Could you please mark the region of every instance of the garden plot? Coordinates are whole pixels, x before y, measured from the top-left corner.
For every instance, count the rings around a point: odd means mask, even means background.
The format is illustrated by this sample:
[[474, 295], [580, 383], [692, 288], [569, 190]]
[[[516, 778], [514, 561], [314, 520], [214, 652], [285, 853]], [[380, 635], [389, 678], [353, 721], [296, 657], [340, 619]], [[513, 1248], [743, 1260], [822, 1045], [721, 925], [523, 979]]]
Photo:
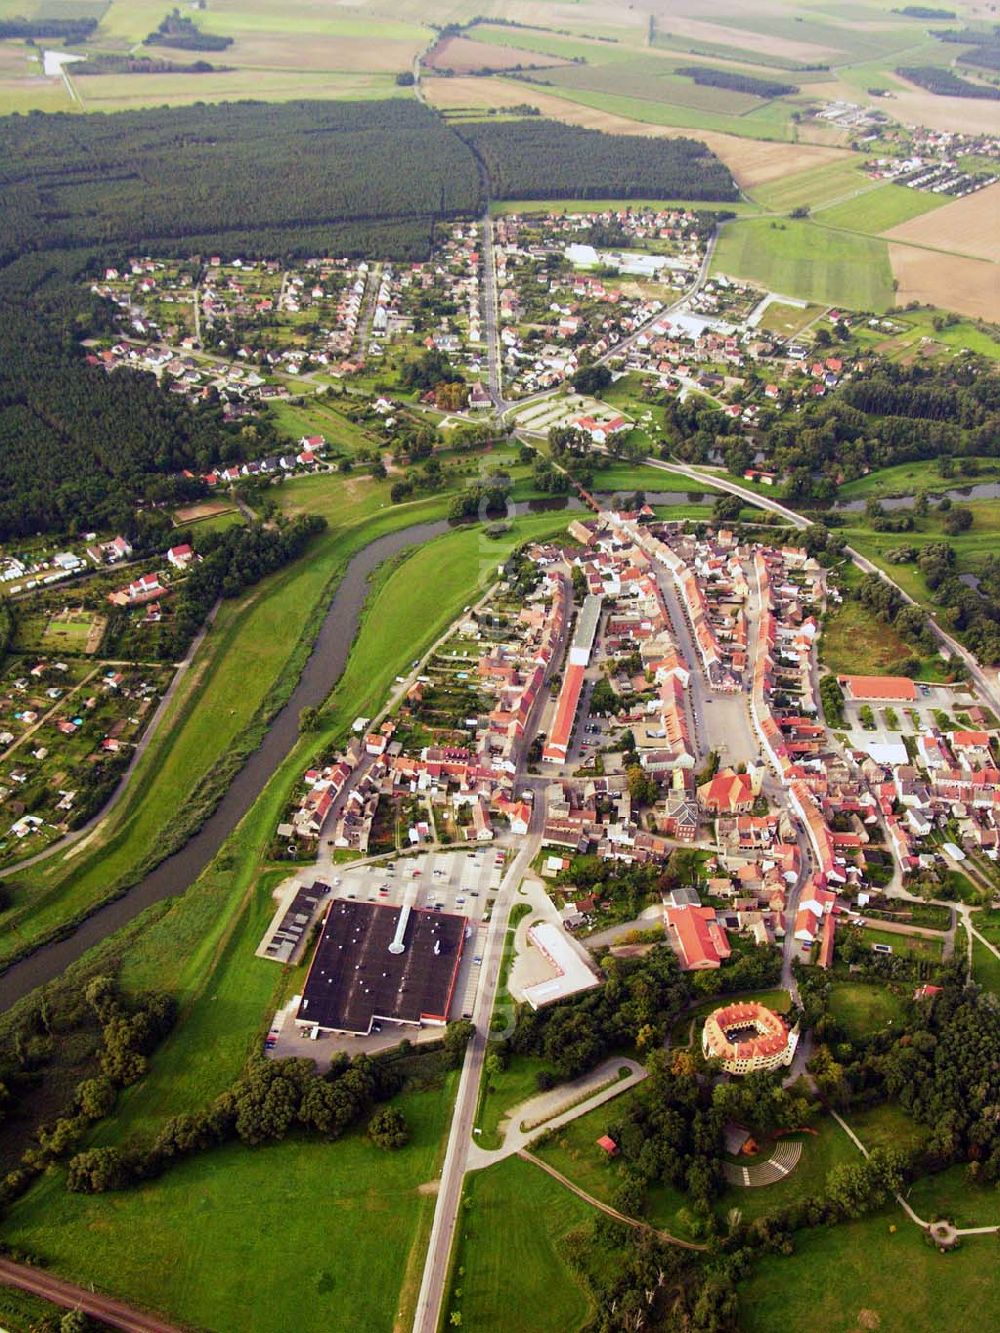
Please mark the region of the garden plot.
[[587, 418], [598, 427], [626, 415], [607, 404], [588, 396], [571, 393], [531, 404], [515, 413], [515, 421], [518, 428], [543, 435], [551, 429], [577, 425], [581, 418]]

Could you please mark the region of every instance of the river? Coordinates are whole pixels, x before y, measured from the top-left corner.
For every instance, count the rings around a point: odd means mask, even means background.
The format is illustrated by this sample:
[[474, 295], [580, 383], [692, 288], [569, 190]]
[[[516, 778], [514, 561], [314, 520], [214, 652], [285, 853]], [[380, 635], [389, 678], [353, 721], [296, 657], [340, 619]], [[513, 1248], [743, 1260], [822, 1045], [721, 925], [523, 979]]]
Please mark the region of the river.
[[[1000, 498], [1000, 482], [987, 482], [983, 483], [971, 483], [967, 486], [927, 491], [932, 501], [947, 496], [951, 501], [959, 502]], [[914, 495], [879, 498], [883, 509], [887, 511], [912, 508], [915, 502]], [[845, 513], [860, 513], [865, 511], [867, 501], [863, 499], [854, 499], [847, 501], [839, 501], [834, 504], [834, 510]]]
[[288, 702], [275, 716], [259, 748], [251, 754], [230, 785], [219, 805], [199, 831], [179, 850], [164, 860], [124, 895], [96, 911], [68, 937], [44, 946], [0, 975], [0, 1010], [6, 1009], [36, 987], [55, 978], [90, 949], [153, 904], [182, 894], [204, 869], [257, 798], [299, 738], [299, 710], [324, 703], [344, 670], [368, 593], [370, 577], [380, 565], [408, 547], [419, 545], [452, 529], [452, 525], [442, 520], [422, 523], [376, 539], [351, 560], [333, 598], [299, 680]]

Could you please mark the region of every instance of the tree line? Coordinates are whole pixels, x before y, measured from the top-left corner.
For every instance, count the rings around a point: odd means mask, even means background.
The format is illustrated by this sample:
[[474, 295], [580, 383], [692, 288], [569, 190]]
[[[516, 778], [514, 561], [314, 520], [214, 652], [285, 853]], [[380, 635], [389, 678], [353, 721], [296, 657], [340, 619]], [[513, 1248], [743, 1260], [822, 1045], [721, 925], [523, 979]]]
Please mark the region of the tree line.
[[728, 169], [703, 143], [693, 139], [651, 139], [633, 135], [612, 135], [538, 118], [497, 123], [475, 122], [456, 127], [487, 171], [491, 196], [502, 199], [589, 198], [683, 198], [699, 200], [734, 201], [740, 197]]
[[899, 75], [936, 95], [961, 97], [975, 99], [1000, 100], [1000, 89], [993, 86], [973, 83], [956, 75], [950, 69], [934, 66], [919, 66], [915, 67], [900, 67], [895, 71]]
[[763, 98], [770, 99], [790, 95], [800, 91], [798, 86], [771, 80], [762, 79], [734, 71], [714, 67], [696, 66], [682, 66], [673, 71], [679, 75], [691, 78], [698, 85], [709, 86], [749, 94]]

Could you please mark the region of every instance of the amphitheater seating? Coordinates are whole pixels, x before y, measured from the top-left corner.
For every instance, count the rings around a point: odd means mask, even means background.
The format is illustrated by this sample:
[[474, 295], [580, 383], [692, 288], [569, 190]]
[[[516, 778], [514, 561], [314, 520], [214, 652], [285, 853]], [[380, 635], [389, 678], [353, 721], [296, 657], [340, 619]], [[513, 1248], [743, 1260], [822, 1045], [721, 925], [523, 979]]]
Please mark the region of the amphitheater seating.
[[776, 1183], [792, 1172], [801, 1158], [802, 1144], [799, 1140], [783, 1139], [778, 1142], [770, 1158], [745, 1165], [727, 1162], [723, 1163], [723, 1174], [728, 1184], [738, 1187], [756, 1188]]

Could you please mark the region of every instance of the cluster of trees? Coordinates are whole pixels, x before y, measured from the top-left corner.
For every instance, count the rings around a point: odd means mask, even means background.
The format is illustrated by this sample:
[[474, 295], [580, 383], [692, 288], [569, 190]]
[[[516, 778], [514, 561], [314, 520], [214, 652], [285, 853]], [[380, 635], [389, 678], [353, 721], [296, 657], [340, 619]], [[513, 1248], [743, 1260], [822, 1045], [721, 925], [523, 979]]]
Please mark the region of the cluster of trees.
[[1000, 88], [989, 85], [973, 83], [956, 75], [949, 68], [933, 66], [919, 66], [917, 67], [901, 67], [896, 70], [897, 74], [937, 95], [993, 100], [1000, 100]]
[[829, 674], [820, 679], [819, 689], [824, 718], [828, 728], [842, 728], [845, 724], [844, 701], [844, 693], [835, 675]]
[[739, 196], [728, 169], [702, 143], [692, 139], [650, 139], [637, 136], [609, 135], [549, 120], [500, 122], [473, 122], [458, 128], [486, 169], [491, 193], [498, 198], [544, 199], [555, 196], [571, 198], [681, 198], [697, 200], [735, 201]]
[[68, 45], [81, 43], [94, 33], [98, 26], [98, 18], [77, 18], [38, 17], [31, 19], [16, 17], [9, 19], [0, 20], [0, 40], [21, 39], [32, 41], [39, 38], [56, 40]]
[[184, 64], [145, 56], [123, 56], [103, 54], [91, 57], [75, 66], [74, 76], [86, 76], [110, 74], [198, 74], [212, 72], [217, 68], [207, 61], [199, 60]]
[[947, 542], [928, 542], [920, 548], [899, 547], [893, 552], [896, 563], [904, 563], [915, 560], [936, 603], [946, 610], [951, 625], [977, 657], [989, 664], [1000, 660], [1000, 561], [992, 554], [987, 557], [980, 574], [978, 586], [974, 589], [962, 582], [957, 572], [955, 549]]
[[450, 503], [448, 514], [449, 519], [458, 521], [472, 518], [502, 515], [506, 513], [511, 486], [511, 478], [505, 474], [498, 474], [470, 487], [455, 496]]
[[159, 647], [163, 656], [174, 660], [181, 655], [203, 623], [208, 612], [219, 597], [234, 597], [302, 554], [312, 537], [325, 530], [327, 521], [320, 516], [304, 514], [272, 527], [257, 524], [204, 534], [199, 540], [200, 561], [192, 565], [177, 594], [173, 619], [167, 632], [161, 636]]
[[161, 22], [157, 28], [145, 38], [146, 45], [164, 45], [180, 49], [193, 50], [222, 51], [233, 44], [234, 38], [221, 35], [206, 33], [199, 28], [192, 18], [181, 14], [179, 8], [174, 8]]
[[526, 1005], [520, 1006], [509, 1046], [514, 1053], [542, 1056], [561, 1078], [573, 1078], [593, 1067], [614, 1050], [632, 1047], [651, 1050], [661, 1045], [688, 998], [688, 987], [671, 949], [659, 948], [640, 959], [604, 958], [605, 985], [569, 1001], [534, 1012]]
[[800, 91], [798, 86], [771, 80], [762, 79], [734, 71], [720, 68], [700, 66], [685, 66], [676, 68], [675, 73], [692, 79], [696, 84], [745, 93], [768, 99], [790, 95]]
[[[921, 652], [925, 653], [934, 650], [935, 639], [926, 614], [918, 607], [905, 602], [898, 589], [886, 582], [880, 575], [872, 573], [863, 576], [854, 594], [858, 600]], [[919, 670], [919, 659], [914, 663], [901, 663], [898, 668], [906, 675], [906, 669]]]
[[[146, 1073], [148, 1056], [171, 1029], [175, 1021], [176, 1007], [172, 997], [156, 992], [145, 993], [132, 1001], [121, 993], [112, 978], [98, 975], [88, 983], [81, 998], [100, 1028], [99, 1061], [100, 1073], [82, 1080], [75, 1088], [67, 1111], [38, 1127], [35, 1139], [22, 1154], [20, 1166], [5, 1177], [0, 1193], [5, 1200], [16, 1197], [53, 1161], [66, 1156], [78, 1145], [91, 1123], [110, 1114], [116, 1102], [118, 1091], [138, 1081]], [[29, 1073], [34, 1060], [22, 1037], [15, 1044], [13, 1065], [6, 1061], [3, 1072], [6, 1080], [0, 1105], [8, 1100], [7, 1085], [16, 1087]]]
[[[123, 1150], [113, 1147], [92, 1148], [75, 1155], [70, 1161], [66, 1186], [71, 1192], [96, 1193], [123, 1188], [158, 1175], [176, 1161], [236, 1139], [249, 1147], [281, 1141], [296, 1126], [334, 1140], [376, 1105], [399, 1091], [400, 1078], [392, 1066], [361, 1055], [351, 1061], [342, 1053], [335, 1057], [328, 1074], [318, 1076], [312, 1059], [296, 1058], [274, 1061], [257, 1058], [236, 1082], [202, 1111], [177, 1115], [166, 1122], [149, 1147]], [[407, 1137], [405, 1121], [400, 1114], [373, 1122], [370, 1136], [382, 1146], [402, 1146]]]
[[[296, 1130], [315, 1133], [333, 1141], [368, 1115], [367, 1134], [375, 1145], [385, 1149], [399, 1149], [408, 1142], [409, 1132], [405, 1116], [398, 1107], [378, 1106], [395, 1096], [405, 1083], [400, 1061], [409, 1054], [409, 1043], [403, 1043], [399, 1050], [375, 1059], [361, 1054], [350, 1060], [345, 1053], [336, 1054], [327, 1073], [317, 1075], [313, 1060], [297, 1058], [270, 1061], [258, 1056], [232, 1086], [201, 1111], [173, 1116], [163, 1126], [152, 1143], [122, 1150], [113, 1147], [93, 1148], [77, 1154], [69, 1162], [67, 1188], [73, 1192], [94, 1193], [123, 1188], [158, 1175], [178, 1160], [234, 1140], [253, 1147], [280, 1141]], [[449, 1023], [441, 1043], [444, 1064], [457, 1069], [474, 1030], [470, 1022]]]

